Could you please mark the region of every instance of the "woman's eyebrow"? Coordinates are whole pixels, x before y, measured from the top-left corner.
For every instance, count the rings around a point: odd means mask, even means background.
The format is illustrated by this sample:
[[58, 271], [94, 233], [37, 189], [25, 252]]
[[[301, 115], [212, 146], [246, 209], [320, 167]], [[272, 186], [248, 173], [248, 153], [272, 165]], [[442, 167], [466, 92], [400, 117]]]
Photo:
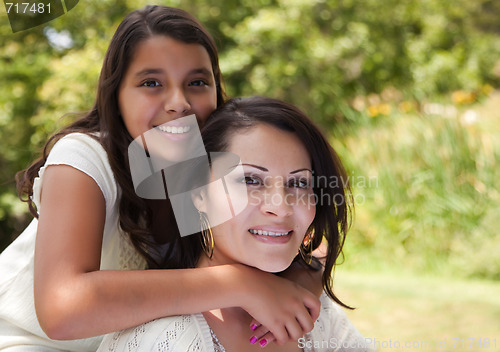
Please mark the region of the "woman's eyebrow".
[[307, 168], [302, 168], [300, 169], [295, 170], [291, 172], [290, 173], [290, 174], [294, 174], [302, 171], [309, 171], [311, 174], [312, 172], [313, 171]]
[[[268, 172], [269, 170], [263, 167], [257, 165], [245, 163], [241, 165], [243, 165], [253, 167], [265, 172]], [[303, 171], [309, 171], [311, 174], [312, 172], [313, 171], [307, 168], [302, 168], [290, 172], [290, 174], [294, 174]]]
[[263, 167], [257, 165], [244, 163], [242, 165], [253, 167], [265, 172], [268, 172], [269, 170]]

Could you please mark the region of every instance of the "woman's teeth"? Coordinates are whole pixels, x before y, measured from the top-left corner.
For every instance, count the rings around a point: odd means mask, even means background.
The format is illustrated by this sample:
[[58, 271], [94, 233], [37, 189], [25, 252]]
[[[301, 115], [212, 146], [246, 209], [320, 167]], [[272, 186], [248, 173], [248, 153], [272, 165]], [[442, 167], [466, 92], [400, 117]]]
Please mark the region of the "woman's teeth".
[[256, 235], [260, 235], [274, 237], [286, 236], [286, 235], [290, 234], [291, 231], [287, 232], [274, 232], [262, 230], [256, 230], [250, 229], [249, 232]]
[[157, 126], [157, 127], [160, 131], [175, 134], [180, 134], [189, 132], [191, 128], [190, 126], [183, 126], [185, 127], [179, 126], [180, 127], [172, 126]]

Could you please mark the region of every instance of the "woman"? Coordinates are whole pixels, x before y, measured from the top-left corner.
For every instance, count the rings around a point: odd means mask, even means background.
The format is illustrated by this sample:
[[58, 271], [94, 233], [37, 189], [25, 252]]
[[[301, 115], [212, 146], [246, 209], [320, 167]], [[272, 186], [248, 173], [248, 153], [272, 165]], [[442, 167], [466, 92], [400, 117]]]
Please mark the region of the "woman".
[[[183, 255], [179, 257], [180, 266], [198, 268], [238, 263], [278, 274], [293, 265], [304, 266], [313, 274], [325, 266], [322, 275], [323, 288], [321, 313], [312, 331], [304, 336], [292, 331], [287, 332], [297, 339], [283, 345], [269, 344], [268, 336], [256, 324], [253, 335], [248, 336], [246, 329], [252, 322], [251, 316], [239, 307], [216, 309], [198, 314], [177, 316], [157, 320], [107, 336], [101, 345], [99, 351], [198, 351], [252, 351], [265, 346], [271, 351], [296, 351], [369, 350], [364, 339], [348, 320], [339, 305], [346, 307], [334, 294], [332, 286], [332, 274], [335, 262], [341, 252], [348, 225], [350, 191], [345, 172], [339, 158], [311, 120], [295, 107], [289, 104], [269, 98], [254, 97], [230, 100], [210, 116], [202, 132], [206, 150], [211, 153], [211, 171], [208, 175], [197, 169], [195, 184], [192, 194], [192, 206], [199, 212], [201, 233], [195, 234], [201, 240], [192, 246], [185, 246]], [[327, 244], [326, 254], [321, 263], [311, 253], [323, 243]], [[220, 222], [229, 212], [233, 214], [229, 221]], [[221, 224], [210, 229], [210, 222]], [[233, 155], [237, 155], [241, 161], [235, 163]], [[300, 324], [307, 317], [297, 317]]]

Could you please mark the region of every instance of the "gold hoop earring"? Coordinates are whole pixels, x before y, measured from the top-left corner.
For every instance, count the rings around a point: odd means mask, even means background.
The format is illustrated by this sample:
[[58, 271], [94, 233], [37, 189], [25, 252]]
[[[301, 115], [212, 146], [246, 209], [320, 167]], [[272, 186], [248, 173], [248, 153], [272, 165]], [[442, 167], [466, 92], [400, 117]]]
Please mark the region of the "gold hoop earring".
[[312, 236], [309, 234], [305, 237], [309, 239], [308, 240], [307, 244], [304, 244], [305, 241], [300, 245], [299, 252], [302, 258], [306, 263], [306, 264], [310, 265], [312, 261], [313, 245], [312, 240]]
[[214, 240], [212, 231], [206, 214], [202, 212], [199, 212], [200, 217], [201, 233], [201, 242], [202, 248], [205, 253], [210, 260], [213, 256], [214, 246]]

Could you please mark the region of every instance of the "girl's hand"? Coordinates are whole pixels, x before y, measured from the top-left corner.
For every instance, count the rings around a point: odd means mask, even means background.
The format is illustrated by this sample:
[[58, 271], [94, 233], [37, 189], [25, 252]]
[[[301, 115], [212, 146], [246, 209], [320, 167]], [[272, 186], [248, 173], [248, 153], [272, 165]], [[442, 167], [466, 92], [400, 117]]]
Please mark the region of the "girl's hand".
[[253, 319], [250, 325], [251, 330], [253, 331], [252, 336], [250, 339], [250, 343], [253, 344], [258, 344], [263, 347], [267, 346], [270, 343], [275, 341], [276, 339], [272, 333], [264, 326], [260, 324], [257, 320]]
[[[323, 270], [314, 271], [295, 261], [284, 273], [280, 273], [280, 277], [286, 278], [291, 281], [297, 283], [319, 297], [323, 291], [322, 283], [321, 281]], [[251, 330], [253, 331], [251, 339], [251, 343], [259, 344], [264, 347], [276, 340], [276, 339], [269, 329], [256, 320], [254, 318], [250, 325]]]
[[[306, 333], [310, 332], [314, 326], [314, 321], [319, 317], [320, 303], [318, 297], [298, 284], [275, 275], [242, 265], [240, 269], [248, 272], [238, 276], [244, 278], [241, 283], [243, 303], [239, 305], [262, 324], [256, 324], [255, 334], [261, 334], [260, 341], [266, 340], [266, 344], [275, 340], [278, 345], [282, 345], [291, 340], [296, 341]], [[267, 328], [269, 332], [265, 333]]]

